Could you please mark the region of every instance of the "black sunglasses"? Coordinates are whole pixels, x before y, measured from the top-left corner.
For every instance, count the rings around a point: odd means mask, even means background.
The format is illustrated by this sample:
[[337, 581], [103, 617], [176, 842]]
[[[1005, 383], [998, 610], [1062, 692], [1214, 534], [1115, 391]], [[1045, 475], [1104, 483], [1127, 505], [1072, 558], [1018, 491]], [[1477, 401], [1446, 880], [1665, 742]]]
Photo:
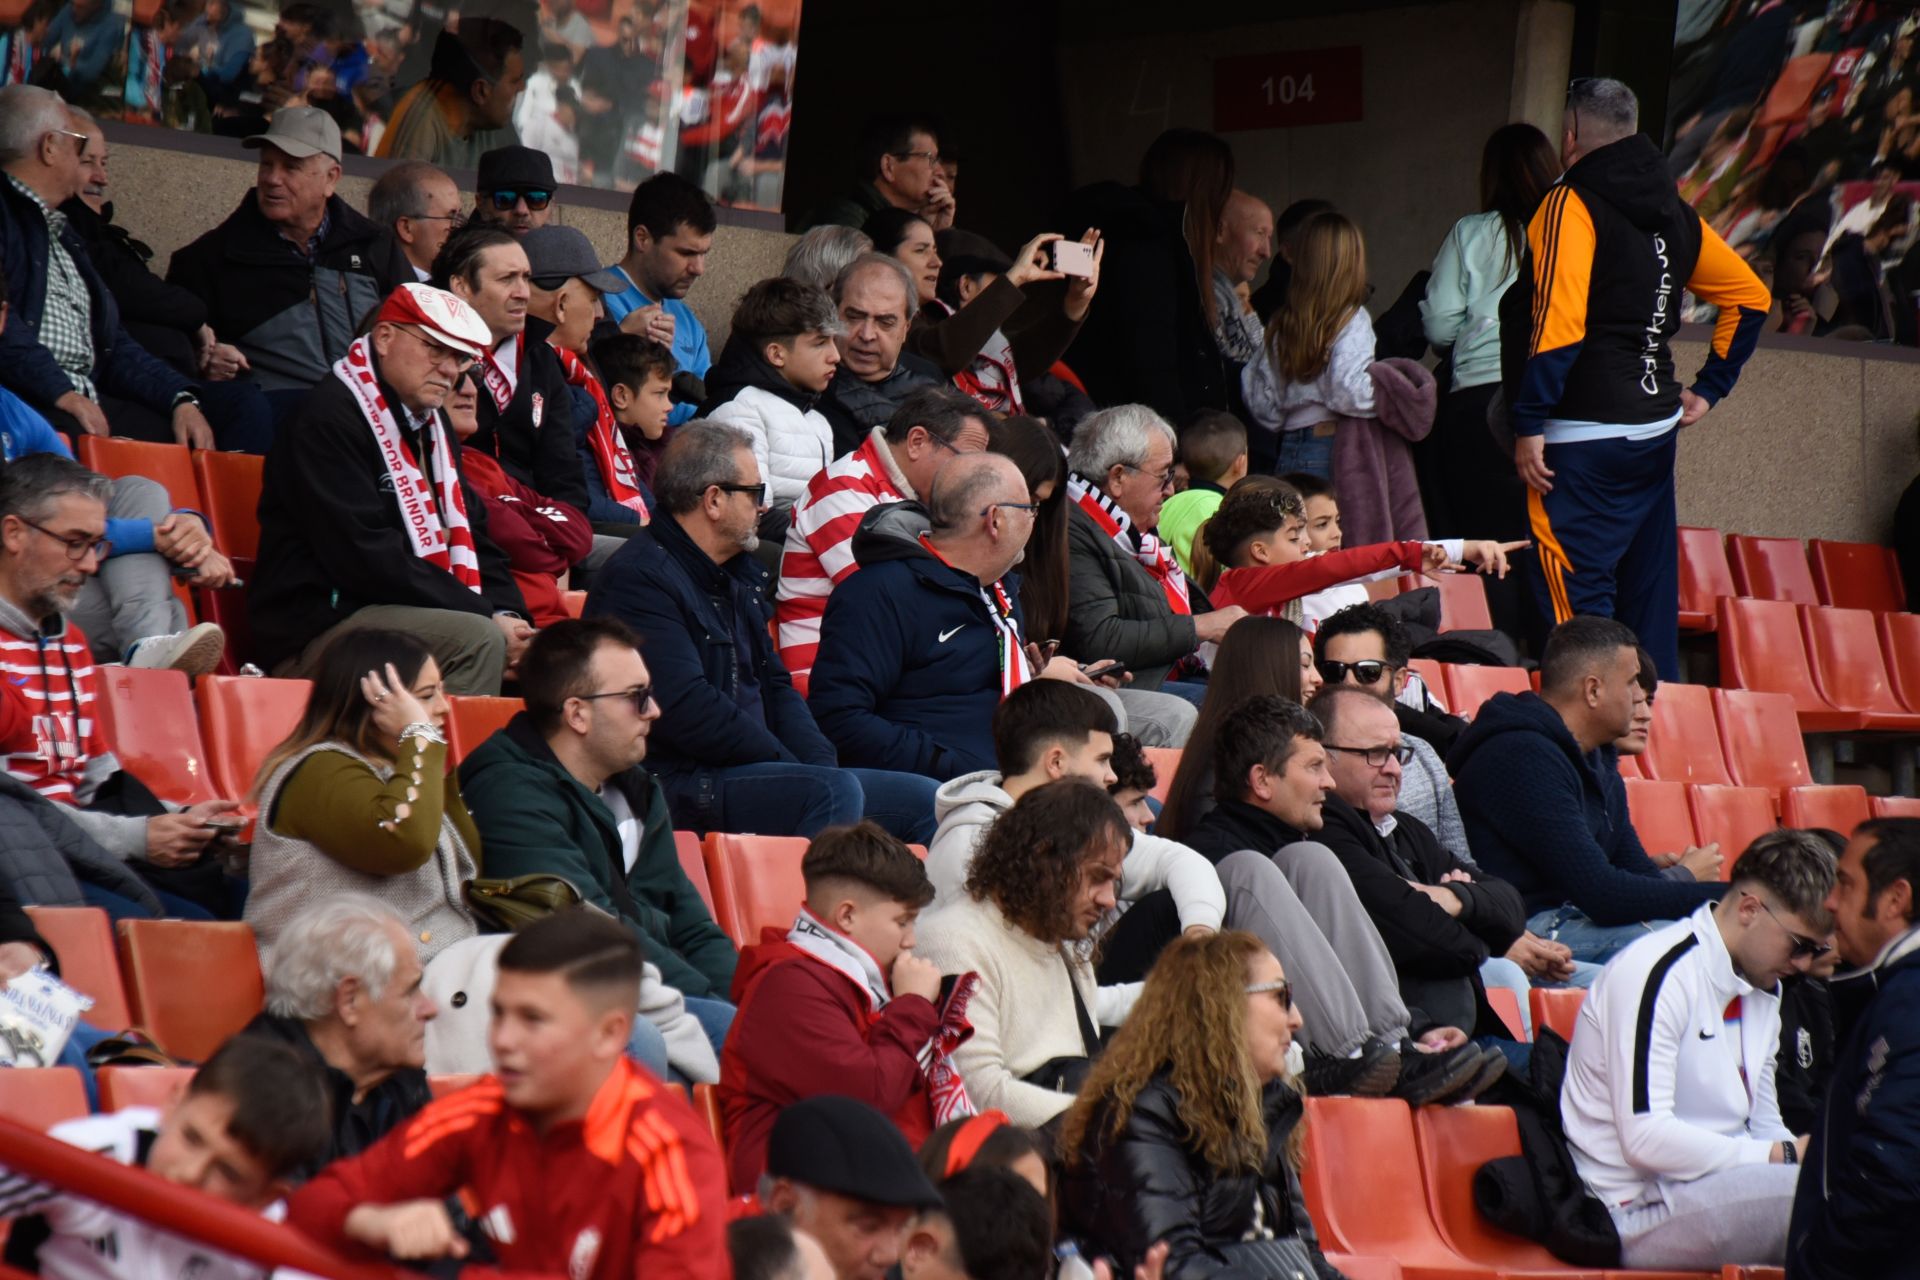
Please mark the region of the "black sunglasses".
[[553, 191], [537, 189], [513, 189], [509, 190], [495, 190], [490, 193], [489, 198], [495, 210], [501, 212], [511, 211], [519, 201], [524, 199], [529, 210], [535, 212], [541, 211], [547, 208], [553, 197]]
[[1361, 685], [1370, 685], [1379, 681], [1383, 675], [1398, 668], [1392, 664], [1379, 660], [1363, 660], [1351, 663], [1325, 659], [1316, 662], [1317, 669], [1329, 684], [1341, 684], [1350, 671]]
[[1828, 944], [1802, 935], [1787, 927], [1770, 906], [1756, 895], [1751, 895], [1789, 938], [1791, 945], [1791, 957], [1795, 959], [1803, 957], [1819, 959], [1832, 949]]
[[756, 507], [764, 505], [768, 487], [765, 482], [754, 485], [747, 485], [735, 483], [720, 483], [713, 486], [727, 493], [741, 493], [750, 495], [753, 499]]
[[636, 714], [643, 715], [653, 698], [653, 689], [651, 685], [643, 685], [633, 689], [612, 691], [579, 696], [581, 700], [622, 699], [631, 703]]

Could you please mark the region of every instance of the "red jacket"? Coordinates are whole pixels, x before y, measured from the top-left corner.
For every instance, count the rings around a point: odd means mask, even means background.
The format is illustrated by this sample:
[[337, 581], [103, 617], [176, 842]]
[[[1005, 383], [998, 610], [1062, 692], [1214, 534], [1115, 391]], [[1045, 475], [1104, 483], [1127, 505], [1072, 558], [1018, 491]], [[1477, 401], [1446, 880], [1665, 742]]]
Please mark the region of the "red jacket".
[[1418, 541], [1399, 541], [1346, 548], [1286, 564], [1225, 569], [1207, 596], [1215, 608], [1238, 605], [1255, 615], [1272, 615], [1288, 602], [1341, 583], [1397, 567], [1415, 573], [1423, 566], [1424, 544]]
[[482, 499], [486, 509], [487, 535], [506, 557], [538, 627], [570, 617], [562, 605], [556, 578], [586, 557], [593, 547], [593, 533], [587, 517], [573, 506], [542, 495], [505, 471], [497, 459], [477, 449], [462, 450], [461, 461], [467, 482]]
[[584, 1121], [556, 1126], [543, 1136], [505, 1101], [499, 1081], [491, 1077], [432, 1103], [363, 1154], [330, 1165], [289, 1200], [289, 1221], [311, 1237], [358, 1259], [372, 1260], [371, 1251], [349, 1242], [343, 1228], [350, 1211], [361, 1204], [388, 1205], [458, 1193], [471, 1218], [487, 1236], [498, 1265], [467, 1265], [459, 1273], [466, 1280], [727, 1280], [731, 1276], [725, 1237], [726, 1197], [721, 1156], [706, 1127], [675, 1091], [622, 1058], [596, 1095]]
[[934, 1004], [915, 994], [894, 998], [879, 1012], [871, 1012], [866, 994], [842, 973], [787, 942], [785, 929], [767, 928], [761, 944], [742, 948], [731, 993], [738, 1010], [722, 1051], [720, 1092], [731, 1186], [736, 1193], [752, 1193], [765, 1168], [767, 1141], [779, 1111], [797, 1100], [833, 1093], [864, 1101], [890, 1117], [916, 1149], [933, 1130], [932, 1108], [917, 1057], [939, 1028], [941, 1018]]

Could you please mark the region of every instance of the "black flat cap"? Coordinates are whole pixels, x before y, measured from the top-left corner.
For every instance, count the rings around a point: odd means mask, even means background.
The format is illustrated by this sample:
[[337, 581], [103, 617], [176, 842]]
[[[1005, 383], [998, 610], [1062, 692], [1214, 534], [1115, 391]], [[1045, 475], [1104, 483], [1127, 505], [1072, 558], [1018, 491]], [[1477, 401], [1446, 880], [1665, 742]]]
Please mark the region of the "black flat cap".
[[872, 1204], [896, 1207], [941, 1208], [944, 1202], [922, 1170], [904, 1136], [886, 1117], [867, 1104], [840, 1095], [822, 1095], [791, 1104], [780, 1113], [769, 1136], [767, 1174]]

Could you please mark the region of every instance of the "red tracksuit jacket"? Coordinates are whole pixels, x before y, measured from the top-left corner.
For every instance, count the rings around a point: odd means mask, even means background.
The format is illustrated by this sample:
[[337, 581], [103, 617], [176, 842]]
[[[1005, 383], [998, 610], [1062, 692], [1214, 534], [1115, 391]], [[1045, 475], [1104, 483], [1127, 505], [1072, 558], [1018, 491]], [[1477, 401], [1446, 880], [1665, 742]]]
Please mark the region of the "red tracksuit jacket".
[[1238, 604], [1254, 615], [1272, 615], [1288, 602], [1347, 581], [1396, 567], [1411, 572], [1419, 572], [1423, 564], [1424, 544], [1417, 541], [1399, 541], [1346, 548], [1286, 564], [1228, 568], [1207, 596], [1216, 609]]
[[457, 1194], [491, 1243], [498, 1265], [463, 1267], [462, 1280], [730, 1280], [725, 1234], [726, 1188], [721, 1156], [706, 1127], [676, 1092], [622, 1059], [595, 1097], [584, 1121], [557, 1126], [543, 1137], [507, 1103], [494, 1077], [434, 1102], [366, 1152], [328, 1167], [289, 1201], [289, 1221], [314, 1238], [362, 1260], [375, 1256], [346, 1238], [343, 1227], [351, 1209], [363, 1204], [385, 1205]]

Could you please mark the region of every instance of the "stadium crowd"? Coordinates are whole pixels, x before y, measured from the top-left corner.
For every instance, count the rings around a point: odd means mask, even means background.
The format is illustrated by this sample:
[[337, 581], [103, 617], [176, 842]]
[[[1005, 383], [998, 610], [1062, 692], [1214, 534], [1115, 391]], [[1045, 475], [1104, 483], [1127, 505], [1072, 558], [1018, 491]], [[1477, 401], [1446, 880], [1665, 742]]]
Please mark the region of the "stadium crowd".
[[[0, 88], [0, 443], [0, 975], [59, 964], [21, 905], [95, 905], [115, 919], [244, 919], [259, 944], [266, 1005], [165, 1110], [124, 1109], [57, 1126], [56, 1137], [286, 1222], [345, 1255], [477, 1277], [1298, 1277], [1380, 1273], [1325, 1246], [1307, 1195], [1306, 1098], [1387, 1096], [1417, 1109], [1504, 1103], [1524, 1112], [1534, 1239], [1598, 1266], [1699, 1271], [1784, 1263], [1793, 1278], [1902, 1275], [1917, 1159], [1914, 922], [1920, 819], [1874, 819], [1850, 834], [1774, 829], [1743, 850], [1643, 847], [1620, 779], [1678, 666], [1674, 437], [1731, 391], [1770, 305], [1766, 287], [1679, 196], [1624, 84], [1574, 84], [1559, 140], [1510, 124], [1487, 143], [1483, 208], [1447, 235], [1417, 314], [1445, 381], [1373, 325], [1361, 233], [1323, 200], [1274, 213], [1236, 180], [1224, 140], [1176, 128], [1152, 144], [1138, 179], [1077, 192], [1070, 224], [1008, 253], [962, 227], [930, 121], [877, 121], [859, 182], [738, 303], [718, 353], [685, 297], [712, 254], [717, 216], [699, 186], [669, 172], [639, 183], [617, 253], [553, 219], [558, 147], [477, 151], [474, 203], [426, 159], [388, 168], [362, 212], [336, 194], [349, 135], [335, 110], [290, 101], [257, 122], [258, 184], [157, 276], [108, 220], [106, 139], [88, 114], [39, 86]], [[123, 768], [101, 709], [113, 664], [206, 676], [229, 656], [308, 682], [303, 711], [241, 795], [178, 807]], [[73, 460], [75, 439], [107, 434], [265, 455], [244, 637], [188, 618], [173, 588], [235, 582], [204, 518], [143, 477], [109, 480]], [[50, 1276], [257, 1275], [256, 1268], [45, 1182], [6, 1176], [7, 1258]], [[676, 834], [803, 837], [780, 925], [730, 937], [679, 860]], [[1481, 574], [1499, 626], [1445, 634], [1449, 654], [1537, 665], [1536, 685], [1454, 715], [1413, 665], [1440, 630], [1436, 593], [1370, 590], [1403, 574]], [[1588, 991], [1572, 1041], [1507, 1023], [1494, 998], [1564, 986]], [[1705, 366], [1683, 376], [1667, 350], [1680, 307], [1643, 310], [1680, 284], [1719, 310]], [[456, 760], [449, 699], [506, 692], [522, 709]], [[563, 78], [568, 3], [538, 73]], [[66, 1062], [122, 1028], [78, 1026]], [[687, 1087], [713, 1087], [715, 1128], [688, 1103]], [[481, 1077], [436, 1099], [429, 1074]]]

